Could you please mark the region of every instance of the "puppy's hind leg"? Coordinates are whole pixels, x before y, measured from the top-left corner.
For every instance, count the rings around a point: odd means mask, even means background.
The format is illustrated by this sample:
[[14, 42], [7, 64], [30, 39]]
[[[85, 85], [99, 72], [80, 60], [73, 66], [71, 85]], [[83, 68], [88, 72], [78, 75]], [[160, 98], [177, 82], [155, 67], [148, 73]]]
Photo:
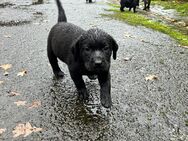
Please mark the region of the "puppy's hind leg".
[[63, 78], [64, 76], [64, 74], [59, 67], [57, 58], [54, 54], [49, 43], [48, 42], [47, 52], [48, 58], [53, 70], [54, 74], [56, 78]]

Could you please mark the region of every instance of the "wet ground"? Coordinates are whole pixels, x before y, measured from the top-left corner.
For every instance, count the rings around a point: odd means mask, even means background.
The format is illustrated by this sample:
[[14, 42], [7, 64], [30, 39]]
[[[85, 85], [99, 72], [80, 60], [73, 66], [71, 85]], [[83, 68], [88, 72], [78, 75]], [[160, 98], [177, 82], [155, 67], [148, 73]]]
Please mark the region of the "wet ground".
[[[118, 60], [112, 60], [111, 70], [112, 82], [112, 94], [113, 106], [110, 111], [102, 108], [99, 101], [99, 87], [97, 81], [90, 81], [87, 77], [85, 79], [90, 95], [90, 101], [87, 106], [77, 101], [77, 96], [75, 87], [71, 79], [65, 64], [61, 63], [61, 67], [66, 74], [64, 80], [57, 80], [53, 78], [53, 74], [46, 55], [46, 42], [49, 30], [57, 22], [57, 9], [53, 0], [46, 1], [41, 5], [32, 5], [30, 0], [5, 0], [0, 3], [9, 2], [9, 4], [0, 8], [0, 65], [7, 64], [12, 64], [11, 68], [7, 70], [8, 74], [1, 68], [0, 71], [0, 140], [13, 141], [27, 140], [35, 141], [39, 140], [48, 141], [63, 140], [70, 141], [74, 140], [129, 141], [188, 141], [188, 49], [180, 47], [176, 42], [167, 35], [142, 27], [137, 27], [128, 25], [122, 22], [101, 17], [100, 14], [105, 12], [104, 8], [108, 7], [102, 0], [92, 4], [87, 4], [82, 0], [63, 0], [63, 4], [67, 15], [68, 21], [80, 26], [85, 29], [96, 27], [100, 28], [112, 35], [117, 41], [119, 45], [118, 56]], [[14, 137], [14, 132], [18, 124], [24, 124], [28, 122], [38, 128], [42, 128], [42, 131], [32, 133], [25, 137], [22, 136]], [[157, 79], [145, 81], [148, 75], [155, 75]], [[16, 76], [21, 70], [25, 70], [25, 75], [21, 76]], [[26, 101], [18, 107], [15, 102]], [[37, 101], [41, 104], [36, 105], [32, 104]], [[15, 92], [21, 95], [11, 93]]]

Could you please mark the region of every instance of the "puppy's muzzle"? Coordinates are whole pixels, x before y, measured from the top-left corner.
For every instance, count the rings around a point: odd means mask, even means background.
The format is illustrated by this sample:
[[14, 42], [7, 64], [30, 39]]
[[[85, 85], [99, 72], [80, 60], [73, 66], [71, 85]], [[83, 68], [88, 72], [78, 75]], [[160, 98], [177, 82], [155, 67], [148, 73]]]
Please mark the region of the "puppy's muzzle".
[[102, 67], [103, 60], [102, 62], [103, 58], [103, 54], [99, 51], [95, 51], [94, 54], [93, 58], [93, 62], [94, 68], [96, 68], [97, 69]]
[[102, 59], [100, 58], [96, 58], [94, 62], [95, 69], [96, 68], [100, 68], [102, 65]]

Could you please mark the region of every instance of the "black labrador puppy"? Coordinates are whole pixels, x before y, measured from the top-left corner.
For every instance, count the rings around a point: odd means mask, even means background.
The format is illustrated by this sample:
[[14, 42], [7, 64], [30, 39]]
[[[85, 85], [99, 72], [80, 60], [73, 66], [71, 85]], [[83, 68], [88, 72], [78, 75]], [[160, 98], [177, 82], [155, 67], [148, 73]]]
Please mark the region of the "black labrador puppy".
[[99, 29], [91, 29], [86, 31], [79, 27], [71, 23], [67, 23], [67, 19], [63, 8], [60, 1], [56, 0], [57, 5], [59, 14], [58, 19], [58, 23], [54, 26], [52, 28], [50, 32], [48, 37], [47, 50], [49, 61], [52, 67], [54, 73], [57, 78], [65, 76], [59, 67], [57, 57], [62, 61], [68, 65], [69, 72], [71, 77], [75, 84], [79, 94], [79, 98], [85, 101], [89, 96], [85, 84], [83, 80], [82, 75], [87, 75], [91, 79], [96, 78], [93, 76], [97, 76], [98, 78], [101, 89], [100, 90], [100, 98], [102, 106], [107, 107], [105, 108], [110, 108], [112, 104], [111, 97], [111, 84], [110, 73], [109, 68], [110, 70], [111, 55], [113, 51], [113, 59], [116, 60], [116, 53], [118, 49], [118, 46], [116, 42], [110, 35]]
[[120, 11], [122, 11], [123, 12], [125, 7], [130, 9], [128, 10], [131, 11], [132, 7], [135, 14], [136, 10], [136, 6], [139, 6], [139, 0], [121, 0], [120, 2], [121, 8], [120, 6]]

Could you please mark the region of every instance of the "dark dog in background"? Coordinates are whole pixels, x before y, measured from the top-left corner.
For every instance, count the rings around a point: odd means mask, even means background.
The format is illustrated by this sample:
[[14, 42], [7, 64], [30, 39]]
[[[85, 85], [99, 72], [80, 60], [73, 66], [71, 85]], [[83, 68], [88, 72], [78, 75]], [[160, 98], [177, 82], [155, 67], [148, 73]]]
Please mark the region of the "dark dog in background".
[[125, 7], [130, 9], [128, 10], [131, 11], [132, 7], [135, 14], [136, 10], [136, 6], [139, 6], [139, 0], [121, 0], [120, 2], [121, 8], [120, 6], [120, 11], [122, 11], [123, 12]]
[[110, 69], [111, 56], [113, 52], [113, 59], [116, 59], [116, 53], [118, 49], [118, 46], [116, 42], [110, 35], [99, 29], [91, 29], [86, 31], [79, 27], [71, 23], [67, 23], [67, 19], [63, 8], [60, 1], [56, 0], [57, 5], [59, 13], [58, 19], [58, 23], [54, 26], [52, 28], [49, 34], [48, 39], [47, 50], [49, 61], [52, 67], [54, 73], [57, 78], [65, 76], [59, 67], [57, 57], [62, 61], [68, 65], [69, 72], [71, 77], [75, 84], [78, 91], [79, 97], [82, 100], [87, 100], [89, 96], [83, 79], [81, 75], [87, 75], [91, 79], [96, 78], [93, 76], [97, 76], [101, 88], [100, 91], [100, 98], [102, 106], [107, 107], [105, 108], [110, 108], [112, 104], [111, 97], [111, 82], [110, 73], [109, 69]]
[[86, 3], [89, 3], [87, 2], [92, 3], [92, 0], [86, 0]]
[[142, 10], [147, 10], [148, 9], [149, 11], [150, 7], [151, 0], [143, 0], [144, 2], [144, 9]]

